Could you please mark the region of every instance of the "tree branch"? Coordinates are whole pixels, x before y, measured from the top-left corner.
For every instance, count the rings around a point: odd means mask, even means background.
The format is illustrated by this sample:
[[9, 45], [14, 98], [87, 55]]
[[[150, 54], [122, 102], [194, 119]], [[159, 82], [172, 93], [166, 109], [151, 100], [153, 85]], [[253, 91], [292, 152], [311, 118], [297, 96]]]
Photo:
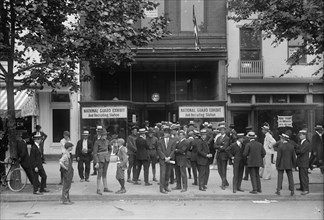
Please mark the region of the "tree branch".
[[9, 73], [4, 69], [4, 68], [0, 62], [0, 70], [5, 74], [0, 74], [0, 75], [4, 75], [3, 76]]
[[33, 68], [44, 66], [48, 64], [47, 62], [45, 63], [39, 63], [26, 67], [19, 70], [14, 73], [14, 75], [16, 75], [24, 72]]

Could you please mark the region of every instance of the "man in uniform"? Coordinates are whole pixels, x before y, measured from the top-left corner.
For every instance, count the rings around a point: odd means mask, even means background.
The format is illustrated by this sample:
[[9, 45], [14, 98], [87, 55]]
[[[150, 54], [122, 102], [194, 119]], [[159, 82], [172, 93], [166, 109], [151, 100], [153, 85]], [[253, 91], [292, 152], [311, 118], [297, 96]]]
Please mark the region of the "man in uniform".
[[[127, 182], [132, 183], [134, 182], [136, 171], [136, 153], [137, 149], [136, 145], [137, 133], [138, 128], [137, 126], [133, 126], [131, 129], [131, 134], [128, 136], [127, 141], [127, 152], [129, 165], [127, 171]], [[131, 180], [131, 172], [133, 172], [133, 180]]]
[[[96, 128], [96, 134], [93, 138], [92, 141], [93, 145], [94, 145], [96, 141], [100, 139], [100, 133], [102, 132], [103, 128], [101, 125], [98, 125]], [[90, 175], [97, 175], [97, 169], [95, 167], [96, 164], [93, 160], [93, 173]]]
[[156, 172], [157, 154], [157, 145], [158, 139], [155, 135], [154, 137], [154, 132], [153, 128], [149, 128], [148, 131], [146, 139], [146, 141], [149, 147], [148, 153], [149, 155], [149, 164], [150, 162], [152, 167], [153, 181], [157, 182], [156, 176]]

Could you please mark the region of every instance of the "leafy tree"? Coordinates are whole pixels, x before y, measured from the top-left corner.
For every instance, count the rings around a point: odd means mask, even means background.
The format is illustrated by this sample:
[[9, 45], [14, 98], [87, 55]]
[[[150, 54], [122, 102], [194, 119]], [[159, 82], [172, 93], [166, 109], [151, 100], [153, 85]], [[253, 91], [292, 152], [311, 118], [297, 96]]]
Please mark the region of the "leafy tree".
[[[79, 83], [77, 67], [85, 61], [89, 61], [90, 65], [107, 67], [111, 72], [116, 67], [122, 65], [131, 65], [137, 52], [131, 48], [146, 46], [152, 41], [161, 39], [169, 33], [166, 31], [167, 19], [161, 16], [151, 20], [149, 27], [140, 28], [137, 24], [140, 19], [145, 17], [145, 10], [152, 10], [159, 5], [148, 0], [18, 0], [0, 0], [0, 25], [1, 29], [0, 36], [0, 60], [9, 62], [7, 71], [0, 63], [0, 80], [5, 81], [8, 100], [8, 130], [10, 146], [15, 146], [15, 128], [14, 83], [20, 83], [19, 89], [23, 89], [36, 87], [41, 88], [46, 85], [55, 89], [65, 86], [76, 92], [79, 88]], [[91, 80], [91, 75], [81, 74], [79, 77], [81, 81]], [[15, 155], [15, 149], [11, 147], [10, 154]]]
[[287, 70], [282, 75], [289, 73], [294, 65], [298, 64], [300, 58], [306, 55], [311, 55], [316, 57], [307, 64], [310, 65], [320, 65], [318, 69], [312, 74], [316, 75], [323, 71], [323, 57], [324, 35], [324, 0], [231, 0], [229, 3], [229, 10], [233, 13], [229, 18], [237, 22], [253, 17], [253, 19], [246, 26], [254, 28], [257, 31], [261, 31], [264, 33], [263, 37], [266, 38], [274, 37], [272, 44], [277, 45], [286, 40], [296, 39], [300, 36], [303, 40], [302, 47], [293, 54], [292, 54], [290, 58], [293, 62]]

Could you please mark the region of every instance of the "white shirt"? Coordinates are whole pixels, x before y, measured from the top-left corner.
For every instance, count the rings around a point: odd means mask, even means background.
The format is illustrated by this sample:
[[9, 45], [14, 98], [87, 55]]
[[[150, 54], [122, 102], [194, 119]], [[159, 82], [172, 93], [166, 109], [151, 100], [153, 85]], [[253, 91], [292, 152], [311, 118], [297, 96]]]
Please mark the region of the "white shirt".
[[65, 146], [65, 143], [70, 142], [71, 142], [69, 138], [69, 140], [67, 140], [64, 138], [62, 138], [60, 142], [61, 146], [61, 150], [63, 154], [66, 150], [64, 146]]
[[165, 142], [166, 147], [167, 146], [169, 141], [169, 138], [164, 138]]
[[307, 139], [303, 139], [302, 141], [301, 139], [301, 144], [302, 146], [303, 142]]
[[274, 152], [273, 146], [276, 142], [275, 140], [269, 132], [268, 131], [265, 135], [264, 143], [263, 146], [267, 154], [268, 153], [273, 154]]
[[84, 150], [88, 150], [87, 141], [87, 139], [83, 139], [82, 146], [83, 151]]

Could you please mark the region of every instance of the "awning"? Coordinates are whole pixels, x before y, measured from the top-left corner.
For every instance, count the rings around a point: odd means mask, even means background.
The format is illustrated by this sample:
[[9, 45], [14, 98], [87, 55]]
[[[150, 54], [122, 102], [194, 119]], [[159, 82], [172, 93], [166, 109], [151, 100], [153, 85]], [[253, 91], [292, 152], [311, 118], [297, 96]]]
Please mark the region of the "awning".
[[[28, 98], [29, 97], [25, 89], [22, 91], [17, 91], [14, 97], [15, 107], [16, 113], [16, 117], [21, 117], [21, 110], [26, 102], [26, 101]], [[7, 117], [7, 94], [6, 89], [1, 88], [0, 91], [0, 117]]]

